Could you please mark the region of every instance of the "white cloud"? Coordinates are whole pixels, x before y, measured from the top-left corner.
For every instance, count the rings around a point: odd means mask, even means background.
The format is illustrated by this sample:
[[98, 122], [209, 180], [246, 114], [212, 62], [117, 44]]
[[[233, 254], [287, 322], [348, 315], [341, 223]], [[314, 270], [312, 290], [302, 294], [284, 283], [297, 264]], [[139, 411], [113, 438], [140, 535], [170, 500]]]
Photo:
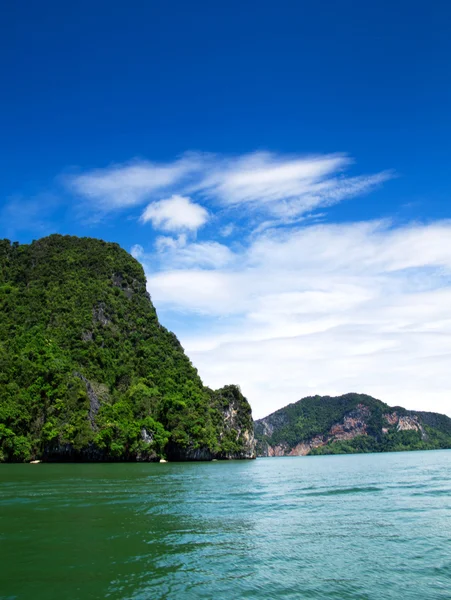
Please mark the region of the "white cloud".
[[[175, 271], [169, 271], [154, 275], [148, 274], [148, 284], [149, 290], [153, 290], [158, 295], [157, 307], [173, 308], [183, 313], [190, 312], [197, 313], [223, 315], [229, 312], [235, 312], [235, 307], [228, 305], [234, 290], [235, 280], [232, 276], [229, 280], [223, 273], [207, 270], [193, 269], [189, 270], [182, 269]], [[177, 297], [181, 292], [184, 296], [183, 302]]]
[[193, 202], [187, 197], [177, 195], [173, 195], [172, 197], [155, 202], [148, 205], [140, 217], [141, 222], [145, 223], [151, 221], [154, 228], [169, 231], [178, 231], [182, 230], [195, 231], [205, 224], [208, 219], [208, 211], [200, 205]]
[[254, 240], [250, 247], [207, 269], [193, 250], [191, 262], [179, 263], [168, 256], [163, 272], [149, 274], [149, 288], [158, 310], [164, 312], [166, 321], [179, 313], [196, 315], [196, 331], [181, 333], [181, 341], [207, 384], [216, 388], [228, 382], [239, 383], [252, 404], [256, 416], [260, 417], [308, 394], [335, 394], [353, 391], [369, 393], [393, 405], [400, 404], [408, 408], [451, 412], [451, 222], [393, 228], [386, 221], [336, 225], [312, 225], [290, 230], [266, 232]]
[[338, 154], [330, 155], [299, 157], [280, 156], [272, 153], [258, 152], [231, 160], [223, 161], [211, 168], [199, 185], [205, 194], [219, 199], [223, 204], [232, 205], [245, 204], [263, 206], [271, 213], [280, 217], [293, 218], [320, 206], [327, 206], [353, 196], [367, 192], [393, 176], [391, 172], [383, 172], [375, 175], [347, 177], [342, 174], [351, 161], [347, 156]]
[[196, 172], [199, 167], [199, 162], [195, 155], [189, 153], [183, 157], [170, 163], [154, 163], [146, 161], [138, 161], [132, 164], [118, 165], [103, 169], [98, 169], [82, 174], [66, 178], [66, 182], [72, 190], [90, 203], [92, 208], [106, 212], [141, 204], [154, 194], [181, 182], [184, 178]]
[[[116, 210], [133, 207], [145, 202], [158, 200], [162, 193], [173, 194], [172, 198], [188, 197], [215, 205], [227, 207], [246, 206], [247, 211], [259, 211], [283, 222], [294, 220], [320, 206], [328, 206], [349, 198], [367, 193], [394, 175], [387, 171], [367, 175], [348, 175], [344, 172], [353, 163], [345, 154], [335, 154], [312, 156], [287, 155], [264, 152], [255, 152], [231, 158], [226, 156], [189, 153], [171, 163], [155, 163], [144, 161], [95, 170], [65, 179], [70, 188], [83, 199], [83, 207], [100, 215]], [[143, 213], [143, 219], [154, 219], [155, 201]]]
[[136, 259], [138, 259], [144, 256], [144, 249], [141, 245], [137, 244], [133, 245], [130, 251], [131, 255]]
[[171, 242], [166, 238], [162, 244], [162, 237], [157, 240], [157, 247], [162, 253], [162, 266], [167, 266], [171, 269], [190, 268], [188, 267], [201, 268], [220, 268], [231, 264], [235, 258], [234, 254], [228, 247], [217, 242], [212, 241], [200, 243], [184, 243], [182, 246], [177, 239]]
[[236, 229], [236, 225], [233, 223], [228, 223], [228, 224], [220, 228], [219, 233], [222, 237], [228, 237], [233, 234]]
[[158, 252], [163, 253], [166, 251], [175, 250], [179, 248], [183, 248], [187, 243], [187, 235], [183, 233], [177, 236], [177, 239], [170, 236], [159, 236], [155, 241], [155, 246]]

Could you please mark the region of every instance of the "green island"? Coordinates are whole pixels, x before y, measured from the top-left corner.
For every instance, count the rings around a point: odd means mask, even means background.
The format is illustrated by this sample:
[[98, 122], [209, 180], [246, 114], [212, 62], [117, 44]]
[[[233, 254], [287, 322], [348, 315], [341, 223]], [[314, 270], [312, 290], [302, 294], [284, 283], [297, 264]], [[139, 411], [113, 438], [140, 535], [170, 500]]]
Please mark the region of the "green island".
[[0, 462], [21, 462], [33, 460], [78, 461], [113, 461], [202, 460], [255, 457], [251, 408], [237, 386], [231, 385], [215, 391], [205, 387], [176, 337], [160, 324], [146, 287], [146, 281], [142, 265], [118, 245], [96, 239], [53, 235], [23, 246], [3, 239], [0, 244]]
[[255, 421], [255, 435], [258, 456], [287, 456], [381, 452], [416, 450], [451, 449], [451, 418], [437, 413], [407, 410], [401, 407], [391, 407], [379, 400], [364, 394], [350, 393], [338, 397], [324, 396], [311, 396], [289, 405], [260, 420]]

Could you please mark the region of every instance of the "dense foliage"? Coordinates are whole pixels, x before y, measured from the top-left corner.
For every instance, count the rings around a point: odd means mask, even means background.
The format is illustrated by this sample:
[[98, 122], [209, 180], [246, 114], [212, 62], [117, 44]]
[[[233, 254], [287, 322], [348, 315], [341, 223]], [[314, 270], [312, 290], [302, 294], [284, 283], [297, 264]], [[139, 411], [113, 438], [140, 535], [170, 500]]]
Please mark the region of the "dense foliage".
[[[183, 448], [202, 448], [219, 457], [242, 452], [246, 445], [245, 433], [253, 429], [250, 406], [234, 385], [214, 392], [204, 386], [175, 336], [159, 324], [155, 310], [146, 291], [146, 281], [141, 265], [117, 245], [94, 239], [53, 235], [26, 246], [0, 240], [0, 460], [22, 461], [41, 456], [92, 459], [146, 460], [163, 456], [169, 446]], [[231, 401], [238, 417], [229, 421], [223, 413], [230, 408]]]
[[[366, 395], [351, 393], [339, 397], [321, 396], [307, 397], [283, 408], [265, 418], [255, 422], [255, 435], [257, 442], [257, 452], [264, 455], [266, 447], [282, 445], [290, 449], [303, 442], [309, 443], [315, 438], [320, 437], [324, 438], [325, 444], [310, 451], [311, 454], [331, 454], [365, 452], [377, 452], [407, 450], [422, 450], [444, 448], [451, 448], [451, 418], [434, 413], [409, 411], [401, 407], [390, 407], [381, 401]], [[356, 409], [363, 406], [368, 408], [365, 418], [365, 435], [356, 435], [353, 439], [345, 440], [335, 439], [331, 430], [333, 426], [342, 423], [345, 417], [353, 414]], [[384, 415], [395, 413], [401, 417], [413, 417], [421, 424], [422, 430], [399, 430], [396, 424], [389, 424]]]

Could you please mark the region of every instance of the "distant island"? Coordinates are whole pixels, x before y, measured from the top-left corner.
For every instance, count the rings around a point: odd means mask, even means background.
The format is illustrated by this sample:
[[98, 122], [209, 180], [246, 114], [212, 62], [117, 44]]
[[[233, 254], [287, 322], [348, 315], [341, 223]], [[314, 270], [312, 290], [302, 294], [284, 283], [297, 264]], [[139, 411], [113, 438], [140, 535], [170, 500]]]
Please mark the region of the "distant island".
[[117, 245], [96, 239], [53, 235], [23, 246], [3, 239], [0, 244], [0, 462], [49, 461], [136, 461], [236, 459], [255, 457], [251, 408], [237, 386], [231, 385], [215, 391], [205, 387], [176, 337], [160, 324], [146, 287], [145, 275], [141, 264]]
[[418, 411], [410, 411], [400, 407], [391, 407], [379, 400], [364, 394], [349, 393], [338, 397], [324, 396], [311, 396], [289, 405], [262, 419], [255, 421], [254, 427], [258, 456], [292, 456], [420, 450], [445, 449], [451, 448], [451, 418], [441, 414]]

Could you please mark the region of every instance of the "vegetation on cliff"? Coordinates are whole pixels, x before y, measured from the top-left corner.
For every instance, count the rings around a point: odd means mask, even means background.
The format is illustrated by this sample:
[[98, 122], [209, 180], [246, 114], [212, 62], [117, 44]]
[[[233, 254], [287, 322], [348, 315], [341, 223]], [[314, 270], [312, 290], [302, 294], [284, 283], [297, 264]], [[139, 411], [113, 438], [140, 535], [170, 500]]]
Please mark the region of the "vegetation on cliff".
[[451, 448], [451, 418], [434, 413], [410, 411], [400, 407], [391, 407], [379, 400], [363, 394], [350, 393], [339, 397], [321, 396], [308, 397], [287, 406], [266, 417], [255, 422], [255, 435], [257, 443], [257, 455], [329, 454], [410, 450], [423, 450], [445, 448]]
[[205, 457], [252, 456], [252, 426], [251, 408], [236, 386], [228, 386], [216, 392], [204, 387], [197, 372], [185, 354], [175, 335], [160, 325], [146, 288], [145, 276], [141, 265], [118, 245], [95, 239], [53, 235], [27, 245], [0, 240], [0, 461], [25, 461], [36, 457], [101, 460], [153, 460], [174, 450], [179, 458], [200, 449]]

